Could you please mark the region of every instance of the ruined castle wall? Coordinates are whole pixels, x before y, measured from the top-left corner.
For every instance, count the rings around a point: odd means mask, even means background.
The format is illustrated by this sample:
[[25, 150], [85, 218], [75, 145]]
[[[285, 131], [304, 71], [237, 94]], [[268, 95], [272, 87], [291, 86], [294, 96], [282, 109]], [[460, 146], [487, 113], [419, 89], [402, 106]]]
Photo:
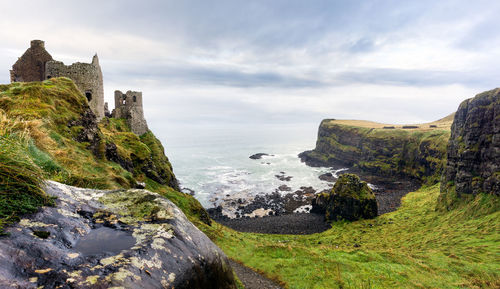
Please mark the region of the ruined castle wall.
[[142, 98], [142, 92], [128, 91], [124, 94], [120, 91], [116, 90], [114, 95], [115, 99], [115, 108], [113, 111], [113, 118], [125, 118], [131, 129], [135, 134], [140, 135], [145, 134], [148, 130], [147, 122], [144, 117]]
[[45, 45], [43, 41], [39, 40], [32, 40], [31, 45], [21, 57], [17, 61], [12, 67], [12, 69], [10, 72], [10, 78], [11, 82], [20, 82], [43, 81], [45, 78], [45, 70], [47, 62], [53, 60], [52, 56], [45, 50]]
[[93, 59], [92, 63], [82, 63], [78, 62], [70, 65], [64, 65], [64, 63], [59, 61], [50, 61], [46, 63], [45, 72], [45, 78], [60, 77], [67, 77], [73, 80], [79, 89], [87, 98], [92, 111], [96, 114], [98, 121], [104, 117], [104, 101], [103, 78], [101, 69], [98, 60], [97, 55], [95, 55]]

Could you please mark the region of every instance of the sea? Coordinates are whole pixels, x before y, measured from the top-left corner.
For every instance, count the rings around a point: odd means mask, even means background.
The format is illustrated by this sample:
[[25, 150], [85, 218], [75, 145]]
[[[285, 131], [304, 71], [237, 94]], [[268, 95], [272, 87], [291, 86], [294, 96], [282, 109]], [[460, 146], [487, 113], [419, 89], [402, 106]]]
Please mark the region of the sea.
[[[165, 151], [173, 166], [175, 174], [179, 181], [185, 192], [193, 192], [195, 196], [205, 208], [215, 207], [225, 197], [251, 198], [259, 194], [268, 194], [276, 191], [278, 187], [285, 184], [294, 191], [302, 187], [312, 187], [318, 191], [330, 188], [331, 184], [317, 178], [322, 174], [333, 171], [329, 168], [323, 167], [310, 167], [301, 162], [297, 155], [302, 151], [314, 149], [316, 140], [318, 124], [286, 124], [235, 125], [227, 124], [225, 125], [198, 125], [171, 127], [163, 131]], [[255, 153], [265, 153], [270, 155], [256, 160], [248, 158]], [[290, 181], [279, 180], [276, 175], [283, 175], [291, 177]]]

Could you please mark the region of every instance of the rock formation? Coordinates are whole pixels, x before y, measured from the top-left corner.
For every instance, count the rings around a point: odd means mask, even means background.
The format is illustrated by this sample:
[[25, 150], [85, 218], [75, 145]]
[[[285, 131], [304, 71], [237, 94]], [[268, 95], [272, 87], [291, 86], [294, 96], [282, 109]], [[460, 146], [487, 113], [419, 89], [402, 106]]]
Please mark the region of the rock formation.
[[472, 195], [484, 193], [500, 196], [500, 88], [477, 94], [474, 98], [463, 101], [460, 105], [454, 119], [447, 151], [447, 162], [441, 182], [441, 202], [453, 202], [454, 196], [459, 198], [465, 195]]
[[311, 212], [316, 213], [324, 213], [326, 219], [332, 221], [343, 220], [356, 221], [354, 220], [375, 218], [377, 215], [377, 204], [374, 193], [372, 191], [365, 182], [360, 181], [359, 177], [353, 174], [342, 174], [339, 178], [332, 189], [330, 193], [321, 193], [316, 196], [312, 203], [312, 208]]
[[0, 288], [202, 288], [235, 288], [232, 270], [226, 256], [210, 239], [197, 229], [173, 203], [157, 194], [144, 190], [129, 190], [103, 191], [77, 188], [50, 181], [46, 185], [46, 192], [56, 198], [56, 207], [44, 207], [38, 213], [23, 219], [16, 225], [10, 227], [5, 231], [10, 235], [1, 237], [0, 248]]

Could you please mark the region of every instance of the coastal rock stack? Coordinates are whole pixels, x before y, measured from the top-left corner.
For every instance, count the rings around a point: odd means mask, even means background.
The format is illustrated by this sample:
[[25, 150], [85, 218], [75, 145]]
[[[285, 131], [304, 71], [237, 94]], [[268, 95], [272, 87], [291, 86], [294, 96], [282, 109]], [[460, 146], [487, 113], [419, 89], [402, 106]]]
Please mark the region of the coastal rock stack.
[[353, 221], [361, 219], [368, 219], [375, 218], [378, 212], [376, 199], [374, 194], [366, 182], [362, 182], [357, 175], [351, 174], [342, 174], [335, 184], [331, 192], [319, 194], [312, 202], [312, 212], [317, 213], [324, 213], [327, 220], [331, 221], [346, 220]]

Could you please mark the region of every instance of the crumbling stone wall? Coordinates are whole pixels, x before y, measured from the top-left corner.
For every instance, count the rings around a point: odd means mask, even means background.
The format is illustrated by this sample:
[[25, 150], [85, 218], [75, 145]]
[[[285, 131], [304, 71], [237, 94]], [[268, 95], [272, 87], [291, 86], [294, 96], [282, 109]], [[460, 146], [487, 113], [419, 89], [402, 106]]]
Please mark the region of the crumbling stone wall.
[[100, 120], [104, 117], [104, 100], [103, 77], [97, 54], [93, 58], [91, 63], [82, 63], [78, 62], [70, 65], [64, 65], [64, 63], [59, 61], [47, 61], [45, 69], [45, 77], [48, 79], [52, 77], [67, 77], [73, 80], [79, 89], [86, 97], [92, 110], [96, 115], [97, 119]]
[[32, 40], [31, 45], [21, 57], [17, 61], [12, 67], [12, 70], [10, 70], [10, 78], [11, 82], [22, 82], [41, 81], [45, 79], [45, 67], [47, 62], [53, 60], [52, 56], [45, 50], [45, 45], [44, 41], [38, 40]]
[[142, 92], [132, 91], [127, 91], [124, 95], [121, 91], [117, 90], [115, 92], [115, 108], [113, 111], [113, 118], [125, 118], [131, 129], [135, 134], [140, 135], [145, 134], [148, 130], [147, 124], [144, 116], [142, 98]]

